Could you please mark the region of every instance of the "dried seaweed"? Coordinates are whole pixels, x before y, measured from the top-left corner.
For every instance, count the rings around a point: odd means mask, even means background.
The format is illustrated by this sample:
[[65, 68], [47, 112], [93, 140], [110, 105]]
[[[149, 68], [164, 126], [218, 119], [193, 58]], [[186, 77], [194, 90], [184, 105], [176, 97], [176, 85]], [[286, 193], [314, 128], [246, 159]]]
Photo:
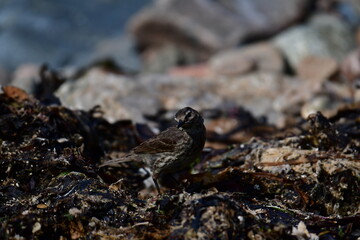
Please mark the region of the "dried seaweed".
[[[328, 119], [319, 112], [309, 117], [307, 123], [299, 121], [296, 132], [293, 126], [280, 130], [253, 116], [248, 112], [238, 111], [233, 115], [219, 111], [209, 111], [202, 114], [208, 119], [214, 120], [228, 117], [238, 119], [236, 128], [221, 136], [212, 134], [210, 140], [227, 145], [231, 143], [227, 149], [204, 149], [202, 157], [191, 173], [184, 173], [175, 189], [164, 189], [163, 195], [157, 195], [153, 188], [143, 183], [148, 176], [135, 164], [125, 162], [123, 168], [102, 170], [97, 167], [108, 158], [113, 158], [128, 151], [153, 134], [146, 125], [135, 125], [130, 121], [120, 121], [112, 124], [101, 117], [101, 109], [97, 107], [89, 111], [73, 111], [61, 106], [47, 105], [15, 87], [4, 87], [0, 99], [0, 235], [5, 239], [21, 238], [30, 239], [61, 239], [130, 239], [290, 239], [309, 238], [313, 234], [321, 239], [355, 239], [359, 237], [360, 223], [360, 174], [358, 122], [360, 112], [356, 106], [351, 106]], [[240, 144], [232, 139], [233, 134], [246, 131], [252, 138], [248, 141], [244, 139]], [[260, 126], [272, 130], [261, 136], [252, 130]], [[162, 115], [152, 120], [165, 125], [170, 122]]]

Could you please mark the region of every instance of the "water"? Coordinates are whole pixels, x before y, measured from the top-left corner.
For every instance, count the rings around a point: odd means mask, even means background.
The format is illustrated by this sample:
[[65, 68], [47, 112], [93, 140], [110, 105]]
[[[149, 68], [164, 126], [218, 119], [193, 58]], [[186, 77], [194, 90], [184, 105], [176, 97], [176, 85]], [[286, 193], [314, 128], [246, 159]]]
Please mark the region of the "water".
[[79, 56], [93, 51], [98, 43], [107, 39], [119, 36], [125, 33], [126, 24], [130, 17], [147, 4], [151, 4], [151, 0], [89, 0], [83, 1], [63, 0], [59, 1], [39, 0], [0, 0], [0, 66], [4, 67], [11, 70], [24, 63], [42, 63], [46, 62], [56, 67], [73, 64]]

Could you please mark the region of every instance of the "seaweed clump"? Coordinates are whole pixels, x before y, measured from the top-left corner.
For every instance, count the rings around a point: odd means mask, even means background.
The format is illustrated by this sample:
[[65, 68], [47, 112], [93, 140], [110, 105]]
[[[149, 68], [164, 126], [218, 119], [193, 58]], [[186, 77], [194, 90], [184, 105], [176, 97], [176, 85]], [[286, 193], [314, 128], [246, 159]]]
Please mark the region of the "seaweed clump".
[[[134, 124], [130, 121], [107, 122], [102, 116], [99, 107], [88, 111], [74, 111], [58, 105], [46, 105], [20, 89], [8, 86], [3, 88], [0, 99], [0, 235], [7, 239], [64, 239], [130, 239], [290, 239], [355, 239], [359, 236], [360, 224], [360, 173], [358, 129], [359, 108], [354, 106], [338, 111], [337, 115], [328, 119], [319, 112], [309, 117], [307, 122], [299, 122], [298, 126], [280, 130], [246, 113], [251, 121], [238, 123], [234, 130], [221, 136], [211, 133], [209, 140], [213, 143], [230, 144], [226, 149], [205, 149], [199, 163], [194, 168], [192, 174], [186, 176], [176, 189], [165, 189], [163, 194], [157, 195], [154, 190], [143, 182], [148, 177], [134, 164], [125, 162], [122, 168], [101, 170], [97, 167], [107, 159], [128, 151], [152, 134], [147, 126]], [[253, 136], [241, 144], [234, 135], [246, 131], [246, 137]], [[212, 117], [211, 122], [229, 115], [225, 113]], [[265, 138], [263, 132], [255, 129], [267, 129]]]

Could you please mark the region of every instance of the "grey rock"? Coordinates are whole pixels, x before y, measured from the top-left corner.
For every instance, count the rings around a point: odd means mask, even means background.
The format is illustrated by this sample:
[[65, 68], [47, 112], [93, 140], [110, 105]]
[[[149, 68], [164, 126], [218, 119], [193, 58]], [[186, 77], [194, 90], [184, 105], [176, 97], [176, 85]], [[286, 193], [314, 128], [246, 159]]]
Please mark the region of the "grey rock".
[[165, 45], [170, 42], [178, 46], [196, 51], [198, 59], [203, 59], [209, 57], [213, 52], [217, 50], [235, 46], [244, 41], [250, 38], [269, 36], [290, 25], [303, 16], [308, 2], [307, 0], [275, 0], [271, 1], [263, 0], [219, 0], [215, 1], [205, 0], [158, 0], [151, 6], [145, 9], [135, 16], [130, 23], [130, 30], [134, 35], [141, 49], [156, 48], [161, 45]]
[[99, 61], [104, 60], [110, 59], [119, 65], [123, 71], [128, 72], [137, 72], [142, 68], [140, 60], [138, 55], [135, 50], [135, 47], [133, 39], [131, 36], [124, 34], [124, 35], [106, 38], [102, 39], [93, 47], [92, 51], [83, 52], [76, 55], [74, 58], [72, 67], [76, 67], [76, 65], [79, 67], [89, 65]]
[[360, 14], [360, 2], [357, 0], [348, 0], [348, 3], [349, 1], [357, 12], [359, 16]]
[[340, 1], [334, 6], [336, 6], [336, 10], [346, 22], [347, 22], [355, 29], [359, 26], [360, 22], [360, 1], [356, 0], [342, 0], [344, 1]]
[[4, 68], [0, 66], [0, 86], [3, 85], [7, 85], [10, 81], [10, 75], [8, 71]]
[[106, 72], [100, 69], [93, 68], [82, 77], [74, 81], [68, 81], [61, 86], [55, 93], [60, 99], [63, 105], [76, 109], [83, 109], [87, 110], [92, 108], [97, 105], [101, 106], [107, 119], [113, 121], [120, 119], [128, 119], [133, 117], [128, 109], [127, 109], [120, 103], [119, 99], [123, 98], [129, 95], [129, 94], [135, 86], [135, 82], [126, 77]]
[[296, 68], [299, 63], [306, 57], [312, 56], [327, 57], [333, 58], [338, 61], [342, 60], [350, 50], [354, 48], [355, 44], [354, 38], [350, 27], [344, 23], [341, 19], [333, 15], [321, 14], [313, 17], [308, 24], [294, 27], [275, 37], [274, 42], [282, 51], [293, 68]]

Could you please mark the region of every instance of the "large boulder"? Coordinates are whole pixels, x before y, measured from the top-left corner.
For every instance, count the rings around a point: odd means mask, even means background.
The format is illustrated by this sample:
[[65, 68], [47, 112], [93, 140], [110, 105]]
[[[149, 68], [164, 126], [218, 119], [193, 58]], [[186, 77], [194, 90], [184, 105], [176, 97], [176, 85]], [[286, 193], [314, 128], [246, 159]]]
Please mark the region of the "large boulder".
[[[213, 52], [217, 50], [235, 46], [247, 40], [271, 35], [289, 26], [304, 16], [308, 4], [308, 0], [295, 0], [291, 1], [283, 0], [275, 0], [271, 1], [263, 0], [235, 0], [229, 1], [219, 0], [215, 1], [205, 0], [158, 0], [151, 6], [146, 8], [134, 17], [130, 23], [129, 29], [135, 37], [140, 50], [157, 49], [169, 44], [175, 45], [183, 49], [192, 50], [196, 53], [196, 57], [200, 60], [208, 58]], [[187, 60], [185, 55], [178, 58], [183, 62]]]

